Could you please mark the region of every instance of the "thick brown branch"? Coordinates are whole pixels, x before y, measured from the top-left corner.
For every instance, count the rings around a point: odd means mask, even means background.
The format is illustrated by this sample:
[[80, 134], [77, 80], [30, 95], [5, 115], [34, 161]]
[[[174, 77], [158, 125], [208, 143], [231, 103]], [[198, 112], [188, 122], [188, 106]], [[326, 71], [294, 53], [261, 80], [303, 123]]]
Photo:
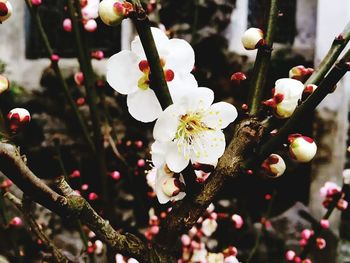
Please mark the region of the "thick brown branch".
[[[27, 195], [31, 197], [35, 201], [56, 213], [64, 217], [70, 217], [80, 219], [82, 223], [86, 225], [104, 242], [115, 251], [135, 258], [145, 263], [150, 262], [149, 250], [143, 241], [134, 235], [127, 233], [123, 234], [113, 229], [109, 222], [100, 217], [85, 199], [81, 196], [75, 195], [71, 192], [66, 197], [58, 194], [36, 177], [23, 161], [15, 147], [6, 143], [0, 143], [0, 163], [1, 171], [6, 175]], [[65, 194], [68, 193], [70, 188], [66, 187]]]
[[198, 219], [213, 200], [222, 187], [225, 181], [230, 177], [237, 175], [240, 171], [240, 163], [250, 154], [252, 150], [257, 144], [260, 138], [262, 131], [262, 125], [255, 119], [247, 119], [238, 124], [233, 139], [223, 155], [220, 159], [217, 167], [205, 183], [202, 191], [193, 197], [187, 197], [175, 207], [171, 211], [168, 216], [157, 239], [158, 243], [167, 248], [171, 249], [177, 240], [176, 237], [188, 230], [196, 223]]

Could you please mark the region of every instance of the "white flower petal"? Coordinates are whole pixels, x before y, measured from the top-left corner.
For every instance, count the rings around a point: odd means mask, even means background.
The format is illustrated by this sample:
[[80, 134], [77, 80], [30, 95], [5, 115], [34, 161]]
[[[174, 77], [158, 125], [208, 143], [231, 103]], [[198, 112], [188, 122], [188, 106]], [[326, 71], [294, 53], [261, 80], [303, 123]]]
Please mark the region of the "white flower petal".
[[199, 88], [195, 89], [193, 89], [190, 91], [184, 96], [179, 99], [178, 104], [185, 108], [187, 112], [201, 112], [207, 110], [210, 106], [214, 100], [214, 93], [211, 89], [202, 87]]
[[178, 147], [177, 147], [176, 143], [171, 143], [169, 146], [169, 147], [166, 154], [166, 163], [171, 171], [178, 173], [185, 169], [187, 166], [189, 162], [189, 159], [186, 159], [183, 153], [184, 152], [179, 151]]
[[188, 73], [175, 72], [173, 81], [167, 82], [170, 94], [173, 101], [173, 103], [177, 103], [181, 98], [182, 97], [193, 90], [198, 88], [198, 84], [196, 80], [192, 74]]
[[189, 43], [184, 40], [180, 39], [170, 39], [167, 46], [168, 51], [168, 55], [164, 58], [166, 62], [165, 67], [166, 68], [178, 72], [190, 73], [192, 70], [194, 66], [195, 60], [195, 54], [193, 49]]
[[139, 89], [133, 93], [128, 95], [127, 100], [127, 104], [130, 114], [137, 120], [143, 122], [151, 122], [158, 118], [161, 113], [162, 113], [162, 109], [160, 104], [153, 90], [148, 88], [149, 89], [143, 90]]
[[216, 162], [218, 158], [222, 156], [225, 150], [226, 143], [225, 142], [225, 136], [221, 130], [209, 130], [203, 132], [196, 137], [193, 143], [194, 149], [191, 156], [191, 162], [194, 163], [196, 162], [206, 164], [212, 164]]
[[215, 129], [222, 129], [226, 127], [237, 118], [238, 114], [236, 108], [231, 104], [224, 102], [217, 102], [219, 103], [215, 103], [211, 106], [206, 114], [202, 119], [203, 123], [204, 123], [209, 127]]
[[297, 80], [288, 78], [284, 78], [277, 80], [275, 83], [275, 95], [278, 94], [282, 94], [284, 95], [284, 99], [290, 99], [292, 98], [297, 100], [300, 99], [304, 89], [304, 84], [301, 82]]
[[159, 117], [155, 124], [153, 131], [153, 136], [155, 140], [158, 140], [162, 142], [171, 141], [175, 138], [176, 133], [179, 123], [180, 118], [183, 113], [173, 104], [172, 104], [164, 110]]
[[165, 160], [165, 156], [167, 149], [167, 143], [162, 143], [158, 141], [156, 141], [152, 144], [151, 148], [152, 158], [152, 162], [155, 167], [160, 167], [164, 164]]
[[138, 56], [134, 53], [128, 50], [124, 50], [109, 58], [107, 62], [107, 68], [106, 79], [110, 86], [118, 92], [122, 94], [129, 94], [135, 92], [138, 88], [138, 81], [141, 77], [143, 73], [139, 70], [138, 66], [139, 60]]
[[[154, 40], [160, 57], [164, 57], [168, 54], [167, 47], [169, 40], [165, 33], [161, 30], [157, 28], [153, 27], [151, 29]], [[131, 50], [137, 54], [140, 58], [144, 59], [146, 58], [140, 38], [138, 36], [132, 41], [131, 46]]]

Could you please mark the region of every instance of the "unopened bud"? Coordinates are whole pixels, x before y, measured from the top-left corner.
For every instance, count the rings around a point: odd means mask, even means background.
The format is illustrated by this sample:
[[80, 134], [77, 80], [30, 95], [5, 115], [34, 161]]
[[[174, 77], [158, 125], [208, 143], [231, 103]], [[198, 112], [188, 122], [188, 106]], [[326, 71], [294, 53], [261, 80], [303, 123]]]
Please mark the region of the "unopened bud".
[[1, 75], [0, 76], [0, 94], [1, 94], [9, 88], [9, 84], [10, 84], [7, 78]]
[[11, 131], [15, 132], [29, 122], [30, 122], [31, 117], [29, 112], [26, 109], [22, 108], [15, 108], [10, 111], [7, 116], [10, 122], [10, 127]]
[[284, 161], [281, 156], [280, 156], [276, 154], [271, 154], [262, 164], [263, 174], [269, 177], [271, 177], [275, 178], [280, 176], [285, 172], [286, 168], [285, 162]]
[[289, 152], [292, 158], [299, 162], [305, 163], [311, 161], [314, 157], [317, 151], [317, 146], [314, 141], [310, 138], [306, 136], [303, 136], [299, 134], [291, 134], [288, 139], [290, 143], [289, 150]]
[[104, 0], [100, 2], [99, 7], [99, 15], [102, 21], [106, 24], [110, 26], [114, 26], [119, 25], [132, 9], [133, 8], [131, 4], [125, 1], [119, 0]]
[[258, 48], [264, 41], [264, 35], [262, 30], [258, 28], [249, 28], [249, 29], [245, 31], [241, 39], [243, 45], [245, 49], [250, 50], [252, 50]]
[[300, 65], [292, 68], [289, 72], [289, 78], [295, 79], [301, 81], [301, 82], [305, 82], [311, 75], [314, 71], [314, 69], [310, 68], [306, 68], [302, 65]]
[[9, 1], [0, 1], [0, 24], [9, 18], [12, 14], [12, 10], [13, 10], [12, 6]]

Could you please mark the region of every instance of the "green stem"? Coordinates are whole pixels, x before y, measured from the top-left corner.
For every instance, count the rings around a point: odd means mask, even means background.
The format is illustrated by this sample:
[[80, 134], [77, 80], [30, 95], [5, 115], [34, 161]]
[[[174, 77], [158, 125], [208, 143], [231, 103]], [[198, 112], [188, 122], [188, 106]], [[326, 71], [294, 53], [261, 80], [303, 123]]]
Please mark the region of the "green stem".
[[342, 33], [337, 37], [336, 37], [331, 46], [331, 47], [326, 55], [318, 67], [306, 82], [305, 85], [309, 84], [313, 84], [318, 85], [322, 80], [330, 69], [333, 66], [340, 54], [346, 46], [350, 39], [350, 21], [345, 27]]
[[265, 45], [259, 47], [253, 71], [253, 76], [251, 82], [249, 98], [249, 111], [252, 116], [256, 116], [258, 114], [261, 104], [267, 73], [268, 72], [275, 31], [278, 15], [278, 0], [271, 0], [270, 7], [269, 15], [267, 25], [265, 40]]
[[246, 168], [256, 165], [258, 165], [265, 159], [276, 149], [284, 143], [288, 136], [302, 122], [307, 114], [313, 111], [324, 98], [331, 92], [333, 88], [346, 73], [349, 69], [348, 62], [350, 59], [350, 50], [348, 50], [341, 60], [341, 61], [337, 63], [329, 73], [323, 80], [318, 87], [301, 105], [297, 107], [293, 114], [287, 122], [279, 129], [278, 133], [269, 140], [262, 146], [260, 150], [256, 156], [256, 158], [252, 158], [245, 163]]
[[130, 14], [130, 16], [134, 24], [139, 36], [144, 50], [149, 64], [152, 77], [151, 86], [157, 97], [163, 109], [172, 104], [172, 102], [166, 80], [165, 80], [163, 68], [161, 66], [160, 59], [151, 30], [149, 20], [145, 12], [142, 8], [138, 1], [133, 1], [135, 5], [136, 11]]
[[[59, 80], [67, 100], [74, 114], [83, 133], [84, 137], [92, 151], [95, 152], [95, 147], [91, 138], [89, 134], [89, 130], [84, 120], [81, 115], [77, 106], [69, 90], [68, 86], [58, 65], [58, 63], [52, 63], [52, 67], [54, 70]], [[36, 25], [43, 44], [48, 58], [50, 58], [54, 53], [49, 41], [46, 33], [43, 27], [41, 19], [38, 13], [37, 7], [33, 7], [30, 0], [24, 0]]]
[[68, 8], [72, 22], [73, 28], [73, 33], [74, 33], [80, 66], [84, 76], [84, 82], [86, 90], [87, 100], [89, 106], [94, 134], [94, 141], [96, 152], [96, 157], [98, 165], [100, 175], [100, 179], [102, 182], [102, 192], [104, 197], [106, 197], [107, 191], [107, 186], [106, 177], [107, 171], [105, 159], [105, 153], [103, 145], [103, 136], [101, 130], [101, 125], [100, 118], [97, 105], [98, 103], [98, 98], [95, 87], [95, 78], [88, 49], [84, 43], [87, 43], [85, 39], [83, 24], [79, 21], [82, 21], [81, 11], [80, 7], [80, 3], [74, 0], [68, 0]]

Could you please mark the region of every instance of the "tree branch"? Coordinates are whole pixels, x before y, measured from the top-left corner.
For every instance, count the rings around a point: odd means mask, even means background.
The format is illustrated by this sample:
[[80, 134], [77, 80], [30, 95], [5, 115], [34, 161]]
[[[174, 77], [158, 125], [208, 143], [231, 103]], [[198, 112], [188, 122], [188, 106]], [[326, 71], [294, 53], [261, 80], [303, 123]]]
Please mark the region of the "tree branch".
[[31, 232], [36, 236], [36, 238], [41, 240], [49, 251], [53, 254], [52, 255], [53, 262], [62, 263], [66, 263], [70, 262], [54, 244], [47, 236], [44, 232], [41, 227], [35, 220], [29, 208], [29, 203], [26, 205], [23, 204], [22, 201], [15, 196], [9, 192], [6, 192], [4, 196], [13, 203], [22, 214], [29, 227]]
[[[146, 13], [142, 7], [139, 3], [134, 3], [136, 11], [131, 13], [130, 16], [134, 24], [139, 36], [149, 64], [151, 73], [151, 85], [163, 109], [164, 109], [172, 103], [166, 80], [165, 80], [163, 68], [161, 66], [160, 59], [151, 30], [149, 21]], [[132, 2], [137, 2], [136, 0]]]
[[251, 152], [254, 147], [258, 144], [262, 131], [262, 127], [259, 121], [253, 118], [245, 120], [238, 124], [232, 140], [222, 157], [220, 158], [217, 166], [205, 183], [201, 192], [192, 197], [187, 196], [183, 201], [175, 205], [162, 226], [161, 231], [157, 239], [158, 243], [171, 250], [174, 244], [177, 240], [176, 237], [188, 230], [196, 223], [198, 219], [213, 200], [222, 187], [226, 180], [231, 177], [237, 175], [240, 171], [240, 164]]
[[318, 85], [322, 80], [330, 69], [334, 64], [341, 53], [348, 43], [350, 39], [350, 21], [345, 27], [342, 32], [339, 36], [335, 38], [329, 50], [326, 55], [323, 59], [318, 67], [306, 82], [305, 85], [309, 84], [313, 84]]
[[0, 163], [1, 171], [7, 176], [27, 195], [31, 197], [35, 201], [63, 217], [70, 217], [78, 219], [96, 233], [97, 237], [104, 242], [115, 251], [135, 258], [146, 263], [150, 262], [150, 253], [146, 244], [136, 236], [129, 233], [122, 233], [113, 229], [109, 222], [100, 217], [87, 201], [83, 197], [73, 194], [70, 187], [66, 185], [67, 193], [69, 193], [66, 197], [58, 194], [36, 177], [23, 161], [15, 147], [9, 144], [0, 142]]

